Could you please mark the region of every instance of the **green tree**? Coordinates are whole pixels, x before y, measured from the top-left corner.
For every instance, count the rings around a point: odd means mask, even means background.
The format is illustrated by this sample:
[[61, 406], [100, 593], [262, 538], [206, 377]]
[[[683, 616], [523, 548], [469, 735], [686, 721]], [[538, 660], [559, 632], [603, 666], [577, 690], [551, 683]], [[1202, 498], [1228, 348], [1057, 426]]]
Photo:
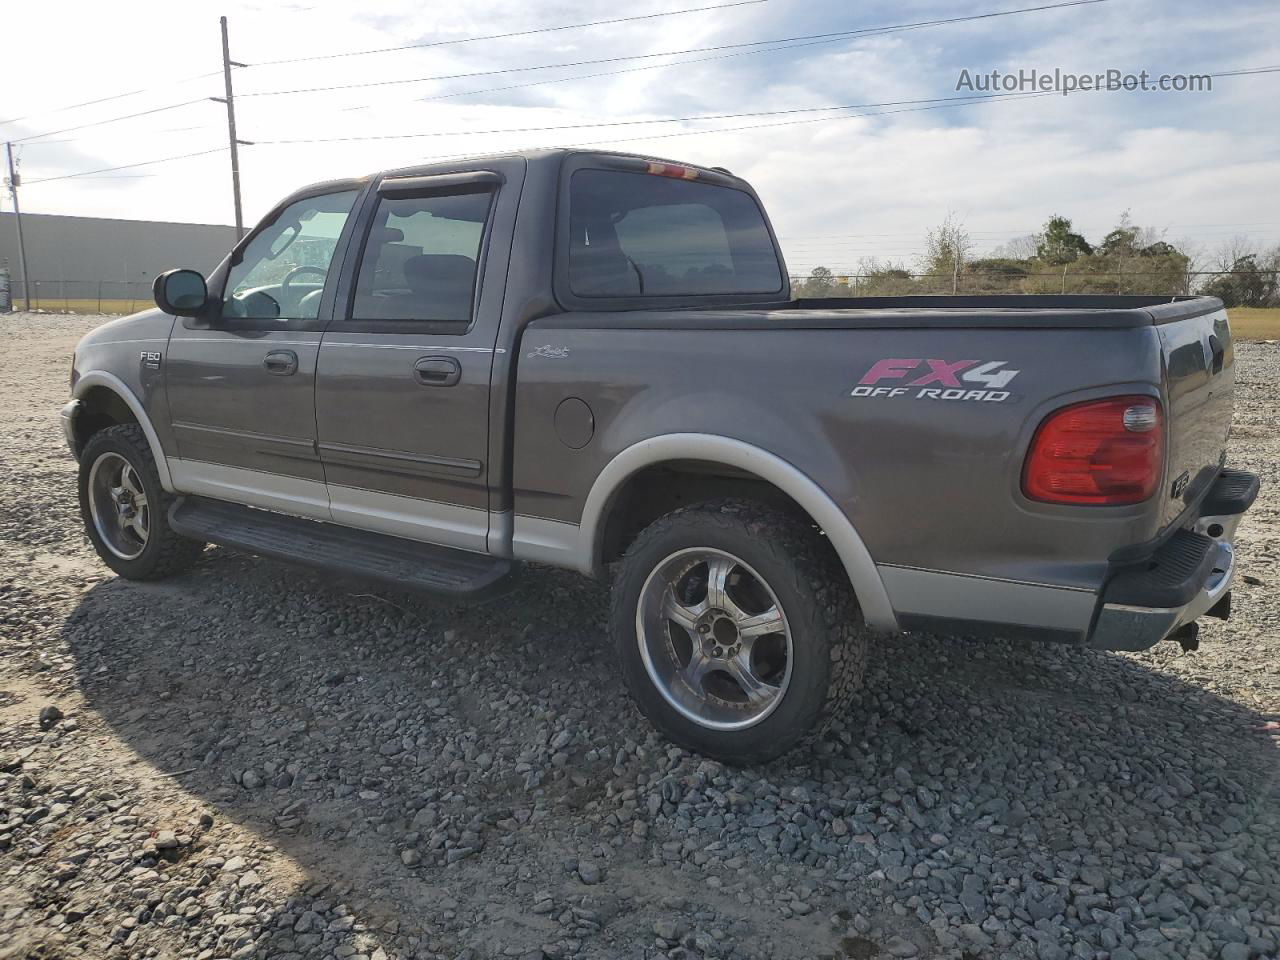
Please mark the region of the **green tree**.
[[1061, 265], [1075, 261], [1078, 257], [1091, 255], [1093, 250], [1089, 243], [1079, 234], [1073, 231], [1071, 219], [1056, 214], [1047, 221], [1043, 232], [1036, 236], [1036, 258], [1048, 264]]
[[922, 272], [933, 276], [950, 277], [963, 268], [969, 258], [973, 248], [972, 240], [962, 224], [958, 222], [954, 214], [949, 212], [942, 223], [928, 232], [925, 239], [925, 251], [922, 263]]
[[798, 292], [801, 297], [814, 299], [823, 298], [829, 298], [836, 295], [837, 280], [832, 270], [825, 266], [816, 266], [805, 280], [799, 285]]
[[1277, 278], [1275, 273], [1267, 270], [1258, 260], [1258, 255], [1250, 253], [1235, 259], [1230, 268], [1231, 272], [1216, 277], [1204, 286], [1202, 293], [1220, 298], [1226, 307], [1261, 307], [1270, 305], [1277, 300]]

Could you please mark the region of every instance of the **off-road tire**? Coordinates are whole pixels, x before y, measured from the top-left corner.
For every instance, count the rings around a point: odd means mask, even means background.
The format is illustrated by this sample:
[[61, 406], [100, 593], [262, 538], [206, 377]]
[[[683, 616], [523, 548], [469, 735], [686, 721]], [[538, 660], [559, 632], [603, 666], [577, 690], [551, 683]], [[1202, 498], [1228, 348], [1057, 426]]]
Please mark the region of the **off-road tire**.
[[[860, 691], [866, 660], [868, 633], [846, 574], [830, 544], [806, 521], [750, 500], [720, 500], [688, 506], [659, 518], [639, 534], [616, 567], [609, 622], [626, 685], [641, 711], [662, 734], [681, 746], [736, 766], [761, 763], [780, 756], [803, 740], [820, 736], [834, 718], [842, 714]], [[672, 707], [650, 678], [641, 654], [636, 621], [641, 591], [651, 572], [675, 552], [690, 548], [718, 548], [740, 558], [760, 574], [774, 593], [793, 633], [792, 676], [779, 705], [761, 721], [744, 729], [724, 731], [701, 726]]]
[[[175, 498], [163, 490], [149, 444], [141, 427], [135, 424], [122, 424], [103, 429], [91, 437], [81, 454], [78, 483], [80, 510], [86, 533], [102, 561], [120, 576], [133, 580], [157, 580], [172, 576], [189, 568], [197, 561], [205, 547], [204, 543], [182, 537], [171, 530], [168, 524], [168, 511]], [[144, 488], [150, 509], [148, 537], [145, 548], [135, 559], [125, 559], [115, 554], [104, 543], [94, 523], [90, 508], [88, 483], [92, 465], [103, 454], [108, 452], [124, 457], [132, 466]]]

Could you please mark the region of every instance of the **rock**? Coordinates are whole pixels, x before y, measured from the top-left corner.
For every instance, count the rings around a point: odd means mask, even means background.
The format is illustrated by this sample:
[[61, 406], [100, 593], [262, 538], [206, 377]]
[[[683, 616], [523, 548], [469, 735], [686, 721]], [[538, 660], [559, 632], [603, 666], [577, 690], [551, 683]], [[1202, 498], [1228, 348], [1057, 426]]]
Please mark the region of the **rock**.
[[402, 863], [406, 866], [414, 866], [420, 863], [421, 859], [419, 852], [415, 849], [406, 849], [401, 852], [401, 857]]
[[1244, 944], [1231, 942], [1224, 945], [1219, 954], [1220, 960], [1249, 960], [1253, 953], [1248, 946]]
[[591, 885], [598, 885], [604, 877], [601, 868], [593, 862], [589, 861], [584, 861], [579, 864], [578, 871], [578, 876], [584, 884]]
[[561, 751], [571, 743], [573, 739], [573, 735], [570, 731], [562, 730], [555, 734], [550, 743], [550, 747], [553, 752]]
[[154, 840], [156, 848], [160, 850], [171, 849], [178, 847], [179, 843], [176, 833], [171, 830], [160, 830], [155, 835]]
[[653, 927], [655, 935], [667, 941], [677, 941], [686, 933], [687, 927], [682, 920], [668, 918], [655, 921]]
[[890, 956], [900, 958], [909, 958], [917, 956], [919, 949], [915, 944], [897, 935], [888, 938], [884, 944], [884, 948]]
[[263, 786], [265, 781], [262, 776], [255, 771], [251, 769], [243, 772], [240, 781], [243, 786], [247, 789], [256, 789]]
[[42, 708], [38, 714], [38, 725], [41, 730], [49, 730], [61, 720], [64, 716], [63, 712], [55, 705], [49, 705]]

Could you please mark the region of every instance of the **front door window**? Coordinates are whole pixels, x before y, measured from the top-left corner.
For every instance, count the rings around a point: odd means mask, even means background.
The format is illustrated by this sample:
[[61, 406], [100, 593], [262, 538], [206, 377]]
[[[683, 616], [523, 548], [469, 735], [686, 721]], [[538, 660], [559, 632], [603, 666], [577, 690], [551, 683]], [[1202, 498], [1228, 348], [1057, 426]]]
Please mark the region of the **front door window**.
[[355, 190], [301, 199], [287, 206], [248, 243], [239, 262], [232, 266], [228, 276], [222, 311], [224, 317], [271, 320], [309, 320], [317, 318], [326, 278], [342, 231], [358, 194]]

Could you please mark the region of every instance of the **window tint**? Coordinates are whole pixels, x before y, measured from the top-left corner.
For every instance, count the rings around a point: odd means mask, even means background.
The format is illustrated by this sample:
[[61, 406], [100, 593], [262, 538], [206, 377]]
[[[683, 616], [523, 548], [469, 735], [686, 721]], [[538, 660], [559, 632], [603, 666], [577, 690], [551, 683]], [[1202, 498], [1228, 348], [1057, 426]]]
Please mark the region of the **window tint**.
[[481, 241], [492, 196], [491, 192], [456, 195], [381, 199], [361, 262], [352, 319], [364, 321], [409, 321], [456, 322], [464, 326], [470, 323]]
[[780, 266], [760, 208], [747, 193], [733, 188], [646, 174], [582, 169], [571, 178], [569, 274], [571, 292], [584, 297], [653, 296], [776, 293], [783, 287]]
[[257, 319], [316, 319], [324, 284], [341, 233], [357, 196], [356, 190], [303, 199], [289, 205], [269, 224], [256, 234], [245, 249], [242, 260], [230, 268], [223, 304], [223, 316]]

